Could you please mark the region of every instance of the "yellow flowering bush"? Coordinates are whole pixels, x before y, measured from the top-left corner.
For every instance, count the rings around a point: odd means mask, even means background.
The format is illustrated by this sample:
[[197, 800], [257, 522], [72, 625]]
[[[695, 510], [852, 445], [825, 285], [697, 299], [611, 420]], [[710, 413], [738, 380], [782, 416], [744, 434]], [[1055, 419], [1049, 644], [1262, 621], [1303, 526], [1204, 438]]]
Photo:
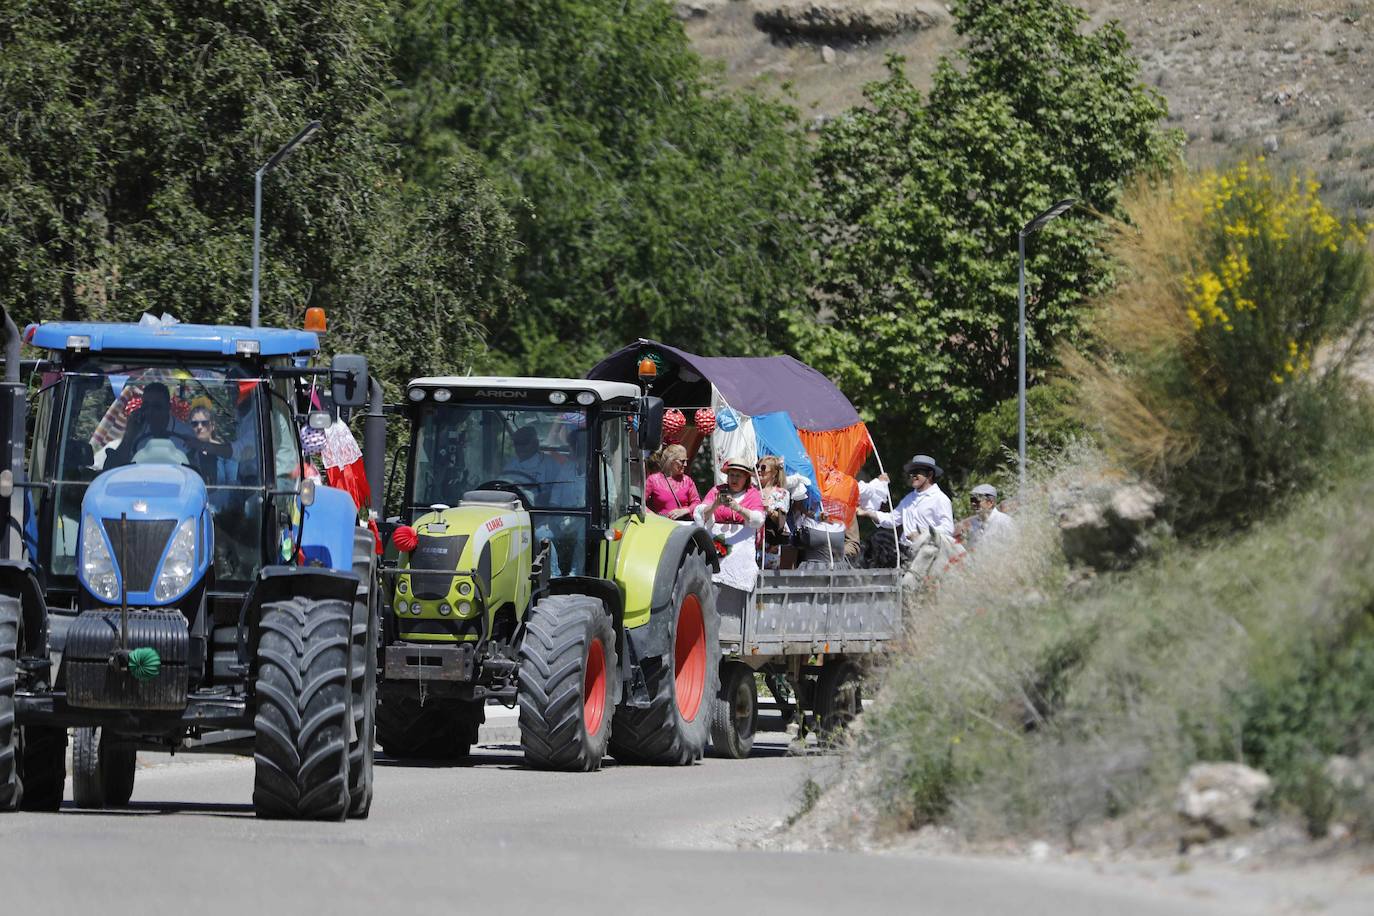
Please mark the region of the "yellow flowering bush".
[[1215, 517], [1231, 495], [1267, 500], [1275, 491], [1293, 487], [1308, 460], [1321, 454], [1339, 416], [1349, 415], [1348, 388], [1340, 383], [1342, 371], [1365, 339], [1371, 302], [1370, 225], [1342, 219], [1323, 203], [1317, 181], [1274, 173], [1261, 156], [1224, 170], [1182, 177], [1165, 186], [1141, 187], [1128, 205], [1128, 220], [1115, 228], [1111, 247], [1123, 267], [1123, 282], [1097, 306], [1094, 329], [1101, 348], [1096, 358], [1068, 357], [1071, 369], [1084, 384], [1086, 405], [1107, 442], [1129, 466], [1158, 480], [1174, 498], [1175, 516], [1185, 527]]

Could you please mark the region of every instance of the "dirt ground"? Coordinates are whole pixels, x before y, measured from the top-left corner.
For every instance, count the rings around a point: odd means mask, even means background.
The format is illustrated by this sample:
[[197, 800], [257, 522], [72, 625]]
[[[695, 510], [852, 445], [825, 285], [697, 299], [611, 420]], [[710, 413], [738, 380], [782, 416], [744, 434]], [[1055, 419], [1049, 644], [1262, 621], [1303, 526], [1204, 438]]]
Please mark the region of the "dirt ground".
[[[1169, 101], [1169, 124], [1186, 132], [1188, 161], [1205, 165], [1259, 151], [1322, 182], [1329, 203], [1362, 219], [1374, 219], [1374, 0], [1214, 0], [1202, 3], [1179, 0], [1079, 0], [1095, 26], [1112, 19], [1120, 22], [1142, 63], [1142, 78]], [[773, 38], [755, 26], [754, 15], [766, 0], [727, 0], [695, 5], [701, 14], [685, 19], [685, 28], [699, 51], [723, 66], [728, 83], [790, 98], [809, 122], [818, 123], [862, 101], [861, 86], [883, 75], [884, 58], [892, 52], [905, 56], [908, 75], [918, 86], [927, 86], [937, 58], [958, 42], [948, 15], [929, 29], [868, 42], [814, 41]]]

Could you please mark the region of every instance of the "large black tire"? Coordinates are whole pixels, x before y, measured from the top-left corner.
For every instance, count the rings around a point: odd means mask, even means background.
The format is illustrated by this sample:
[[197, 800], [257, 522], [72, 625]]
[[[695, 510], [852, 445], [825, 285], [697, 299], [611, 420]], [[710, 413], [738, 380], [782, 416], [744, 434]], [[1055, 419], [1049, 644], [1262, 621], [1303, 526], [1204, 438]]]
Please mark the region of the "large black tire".
[[0, 595], [0, 812], [18, 809], [23, 794], [19, 771], [19, 729], [14, 698], [17, 682], [18, 633], [22, 608], [19, 599], [8, 595]]
[[132, 742], [122, 742], [108, 735], [102, 727], [80, 727], [74, 731], [72, 757], [73, 798], [77, 806], [83, 808], [125, 807], [131, 797], [135, 781], [136, 749]]
[[529, 766], [545, 769], [586, 772], [599, 769], [608, 747], [613, 715], [617, 666], [613, 625], [600, 599], [581, 595], [552, 595], [538, 602], [531, 610], [521, 644], [518, 695], [522, 750]]
[[67, 733], [65, 728], [27, 725], [21, 729], [20, 777], [23, 787], [22, 810], [53, 812], [60, 810], [65, 788], [66, 768]]
[[610, 752], [619, 762], [670, 765], [688, 765], [702, 758], [709, 739], [712, 700], [717, 694], [719, 682], [719, 622], [715, 602], [716, 591], [704, 556], [691, 552], [679, 567], [670, 609], [669, 653], [649, 684], [651, 704], [643, 708], [623, 704], [616, 709]]
[[66, 730], [61, 728], [18, 725], [14, 696], [17, 685], [17, 663], [22, 623], [22, 604], [16, 596], [0, 594], [0, 810], [55, 811], [61, 807], [65, 784]]
[[344, 600], [317, 600], [299, 597], [263, 604], [257, 660], [254, 806], [259, 817], [320, 820], [343, 820], [349, 808], [348, 753], [351, 708], [350, 674], [352, 603]]
[[384, 752], [393, 759], [461, 760], [468, 756], [471, 745], [477, 742], [480, 725], [485, 721], [485, 707], [481, 702], [429, 697], [422, 704], [413, 684], [390, 684], [376, 708], [376, 724], [377, 738]]
[[859, 669], [851, 662], [840, 659], [831, 659], [822, 669], [816, 688], [815, 702], [818, 736], [822, 742], [833, 745], [842, 740], [845, 731], [862, 710], [862, 685]]
[[349, 747], [349, 817], [360, 819], [368, 817], [373, 797], [377, 660], [377, 614], [373, 605], [378, 593], [376, 586], [374, 543], [370, 532], [360, 532], [367, 536], [355, 538], [354, 572], [359, 576], [359, 585], [353, 608], [350, 683], [352, 697], [353, 739]]
[[743, 759], [748, 757], [753, 745], [757, 724], [758, 707], [757, 688], [754, 671], [740, 661], [728, 660], [721, 663], [720, 688], [712, 702], [711, 745], [711, 756], [733, 759]]

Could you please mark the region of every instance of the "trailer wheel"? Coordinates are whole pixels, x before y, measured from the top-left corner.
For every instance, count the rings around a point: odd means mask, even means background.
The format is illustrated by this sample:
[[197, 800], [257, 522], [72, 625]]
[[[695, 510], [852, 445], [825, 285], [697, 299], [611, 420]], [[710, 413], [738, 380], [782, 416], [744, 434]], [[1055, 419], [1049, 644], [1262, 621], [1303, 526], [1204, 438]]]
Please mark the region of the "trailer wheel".
[[352, 604], [348, 601], [295, 598], [263, 604], [257, 660], [254, 805], [260, 817], [341, 821], [349, 810], [348, 751], [351, 708], [350, 672]]
[[719, 623], [715, 603], [715, 591], [704, 556], [691, 552], [679, 568], [670, 611], [670, 651], [649, 688], [652, 694], [649, 707], [618, 706], [609, 750], [619, 762], [673, 765], [689, 765], [702, 757], [709, 739], [712, 700], [719, 689]]
[[815, 706], [820, 740], [831, 745], [838, 743], [849, 725], [862, 712], [862, 687], [859, 670], [853, 663], [836, 658], [823, 667], [817, 684]]
[[552, 595], [541, 600], [532, 607], [520, 646], [519, 689], [521, 745], [528, 765], [542, 769], [591, 772], [600, 768], [606, 752], [611, 729], [617, 667], [614, 629], [600, 599], [581, 595]]
[[485, 709], [482, 703], [444, 698], [429, 698], [422, 704], [415, 692], [415, 685], [393, 684], [385, 689], [376, 708], [376, 727], [377, 739], [385, 753], [394, 760], [423, 759], [452, 761], [468, 757], [471, 745], [477, 742], [480, 725], [485, 721]]
[[720, 677], [721, 685], [712, 703], [711, 744], [712, 756], [734, 759], [747, 758], [752, 748], [757, 724], [758, 705], [757, 688], [754, 671], [740, 661], [722, 661]]
[[127, 804], [132, 794], [135, 780], [136, 749], [133, 744], [112, 739], [101, 727], [81, 727], [74, 730], [72, 755], [73, 798], [76, 805], [82, 808], [94, 808], [121, 807]]
[[377, 617], [373, 608], [373, 598], [376, 592], [374, 543], [370, 531], [359, 531], [355, 541], [354, 571], [359, 577], [359, 587], [354, 601], [350, 656], [350, 687], [352, 695], [352, 739], [349, 749], [349, 818], [367, 819], [373, 798], [377, 651]]
[[0, 598], [0, 812], [18, 808], [23, 794], [19, 771], [19, 729], [14, 698], [17, 680], [18, 632], [22, 610], [19, 598], [3, 594]]

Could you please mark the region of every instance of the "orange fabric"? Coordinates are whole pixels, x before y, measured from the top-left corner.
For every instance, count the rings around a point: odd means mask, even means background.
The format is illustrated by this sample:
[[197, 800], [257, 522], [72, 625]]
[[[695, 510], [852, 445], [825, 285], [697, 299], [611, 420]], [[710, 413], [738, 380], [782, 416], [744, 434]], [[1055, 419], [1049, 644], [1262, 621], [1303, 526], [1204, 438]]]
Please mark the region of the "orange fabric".
[[864, 422], [840, 429], [823, 431], [798, 430], [799, 437], [817, 469], [818, 473], [824, 476], [821, 466], [834, 467], [849, 477], [854, 477], [863, 465], [872, 449], [870, 438]]
[[827, 465], [824, 470], [817, 470], [821, 479], [819, 486], [822, 496], [822, 505], [827, 521], [842, 521], [846, 527], [854, 520], [859, 495], [857, 480], [853, 477], [842, 472], [832, 465]]

